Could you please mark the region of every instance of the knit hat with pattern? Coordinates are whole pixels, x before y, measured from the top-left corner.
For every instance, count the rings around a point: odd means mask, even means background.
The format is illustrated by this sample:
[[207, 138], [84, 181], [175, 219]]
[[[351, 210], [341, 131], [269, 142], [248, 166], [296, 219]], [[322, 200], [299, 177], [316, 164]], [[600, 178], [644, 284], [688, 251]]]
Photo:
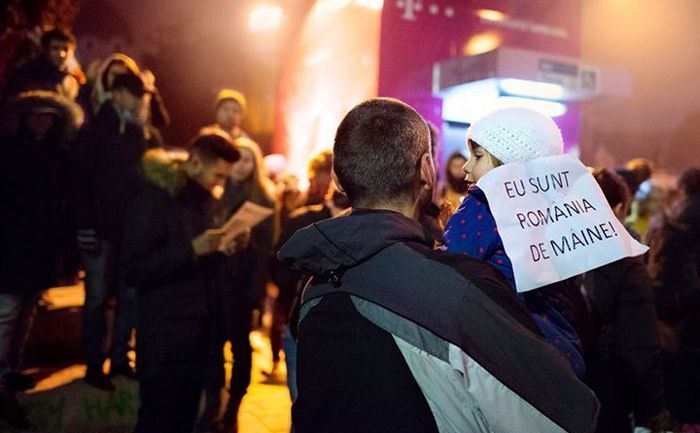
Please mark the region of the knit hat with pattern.
[[520, 162], [547, 156], [560, 155], [563, 151], [563, 142], [561, 131], [551, 118], [531, 109], [522, 107], [507, 107], [494, 110], [474, 122], [467, 131], [467, 139], [475, 142], [503, 163]]

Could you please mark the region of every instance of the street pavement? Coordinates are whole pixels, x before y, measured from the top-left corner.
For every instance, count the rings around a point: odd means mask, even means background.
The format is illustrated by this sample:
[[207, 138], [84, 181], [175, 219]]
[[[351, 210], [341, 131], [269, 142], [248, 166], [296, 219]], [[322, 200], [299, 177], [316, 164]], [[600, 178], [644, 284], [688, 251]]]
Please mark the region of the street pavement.
[[[137, 383], [122, 377], [115, 378], [116, 391], [111, 393], [98, 390], [86, 384], [82, 379], [85, 369], [84, 365], [76, 364], [61, 369], [41, 368], [27, 371], [37, 377], [42, 377], [35, 389], [19, 397], [35, 428], [29, 433], [131, 433], [135, 422], [138, 409], [138, 390]], [[288, 433], [290, 424], [290, 400], [285, 380], [284, 362], [275, 377], [267, 377], [261, 372], [270, 370], [271, 356], [269, 342], [264, 331], [255, 331], [250, 335], [253, 348], [253, 381], [243, 402], [239, 416], [239, 433]], [[0, 433], [16, 432], [0, 420]], [[226, 350], [227, 376], [230, 377], [231, 355]]]

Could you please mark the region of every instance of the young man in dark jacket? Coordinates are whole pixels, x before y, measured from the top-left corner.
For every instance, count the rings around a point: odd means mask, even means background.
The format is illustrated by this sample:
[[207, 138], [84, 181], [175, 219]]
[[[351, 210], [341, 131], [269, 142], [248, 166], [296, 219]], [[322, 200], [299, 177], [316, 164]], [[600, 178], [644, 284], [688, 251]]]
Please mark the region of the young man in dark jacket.
[[139, 375], [141, 404], [136, 433], [191, 433], [194, 427], [200, 395], [203, 389], [205, 368], [212, 345], [210, 280], [216, 268], [221, 236], [208, 230], [212, 228], [213, 189], [224, 184], [240, 154], [227, 137], [213, 134], [200, 136], [194, 142], [190, 156], [181, 169], [175, 165], [172, 171], [155, 169], [150, 156], [166, 161], [162, 150], [151, 150], [145, 163], [150, 165], [151, 180], [158, 185], [149, 186], [137, 197], [129, 208], [123, 246], [123, 270], [126, 283], [137, 288], [137, 370]]
[[106, 356], [103, 350], [107, 333], [106, 311], [109, 299], [116, 294], [117, 301], [112, 338], [110, 375], [122, 374], [128, 377], [134, 377], [127, 355], [134, 319], [134, 299], [133, 288], [128, 288], [119, 282], [117, 262], [120, 252], [127, 206], [143, 187], [144, 183], [140, 170], [141, 157], [146, 150], [159, 145], [147, 124], [147, 88], [142, 78], [134, 74], [121, 74], [113, 80], [111, 101], [104, 103], [96, 116], [81, 135], [76, 152], [74, 173], [76, 189], [74, 209], [77, 217], [78, 243], [86, 273], [85, 286], [85, 303], [83, 309], [83, 347], [87, 365], [85, 380], [90, 384], [104, 390], [114, 390], [114, 386], [101, 369]]
[[432, 242], [414, 217], [420, 190], [433, 188], [435, 177], [426, 123], [416, 111], [400, 101], [377, 97], [352, 108], [338, 127], [334, 145], [334, 169], [337, 183], [347, 194], [354, 210], [348, 215], [320, 222], [297, 232], [277, 254], [282, 261], [314, 276], [305, 291], [300, 312], [297, 380], [299, 393], [291, 412], [296, 433], [340, 432], [416, 432], [593, 432], [598, 404], [591, 391], [580, 382], [562, 357], [539, 336], [537, 327], [500, 275], [485, 264], [467, 257], [432, 251]]

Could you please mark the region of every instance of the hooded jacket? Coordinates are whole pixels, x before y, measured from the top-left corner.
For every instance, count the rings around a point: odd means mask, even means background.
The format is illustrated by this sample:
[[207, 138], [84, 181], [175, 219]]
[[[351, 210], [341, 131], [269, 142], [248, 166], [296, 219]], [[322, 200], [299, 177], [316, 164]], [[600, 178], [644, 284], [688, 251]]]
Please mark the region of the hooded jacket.
[[299, 396], [293, 407], [293, 419], [296, 432], [517, 432], [589, 432], [594, 430], [598, 404], [592, 392], [578, 380], [568, 364], [537, 334], [537, 327], [499, 274], [487, 265], [468, 257], [433, 251], [431, 242], [418, 223], [398, 213], [387, 211], [354, 210], [350, 215], [316, 223], [296, 233], [277, 254], [284, 263], [314, 276], [305, 290], [300, 313], [298, 367]]
[[[79, 107], [69, 99], [48, 91], [23, 92], [10, 101], [2, 118], [5, 123], [0, 140], [2, 182], [0, 182], [0, 192], [2, 211], [0, 215], [0, 293], [43, 290], [58, 284], [63, 272], [71, 273], [65, 264], [73, 237], [68, 205], [68, 152], [70, 140], [82, 121], [82, 113]], [[54, 124], [47, 136], [38, 141], [33, 138], [26, 126], [27, 116], [32, 113], [51, 113], [54, 117]]]
[[122, 236], [126, 209], [130, 202], [144, 186], [140, 165], [141, 158], [147, 149], [160, 146], [156, 136], [152, 135], [150, 127], [126, 122], [120, 116], [113, 104], [105, 103], [96, 116], [81, 132], [76, 149], [73, 172], [75, 188], [75, 209], [78, 230], [94, 230], [98, 238], [118, 243]]
[[[146, 79], [146, 71], [141, 71], [139, 67], [133, 59], [126, 55], [121, 53], [114, 53], [103, 61], [95, 79], [88, 90], [87, 85], [79, 97], [82, 101], [83, 106], [85, 107], [90, 121], [97, 114], [104, 103], [110, 100], [110, 91], [105, 86], [108, 71], [115, 62], [118, 62], [125, 66], [132, 74], [143, 74]], [[150, 123], [157, 128], [161, 128], [170, 124], [170, 116], [159, 91], [153, 84], [152, 80], [148, 79], [149, 86], [152, 93], [150, 104], [151, 114]]]

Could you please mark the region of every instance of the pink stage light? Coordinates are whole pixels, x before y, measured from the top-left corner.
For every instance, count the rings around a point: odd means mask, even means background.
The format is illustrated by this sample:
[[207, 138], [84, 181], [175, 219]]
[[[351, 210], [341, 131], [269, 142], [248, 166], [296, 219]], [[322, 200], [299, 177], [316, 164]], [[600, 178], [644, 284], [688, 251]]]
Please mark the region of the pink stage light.
[[341, 119], [354, 105], [377, 94], [381, 11], [381, 0], [318, 0], [307, 17], [302, 30], [285, 66], [278, 90], [275, 136], [273, 142], [273, 152], [287, 154], [288, 170], [305, 182], [307, 161], [316, 153], [332, 148], [335, 131]]

